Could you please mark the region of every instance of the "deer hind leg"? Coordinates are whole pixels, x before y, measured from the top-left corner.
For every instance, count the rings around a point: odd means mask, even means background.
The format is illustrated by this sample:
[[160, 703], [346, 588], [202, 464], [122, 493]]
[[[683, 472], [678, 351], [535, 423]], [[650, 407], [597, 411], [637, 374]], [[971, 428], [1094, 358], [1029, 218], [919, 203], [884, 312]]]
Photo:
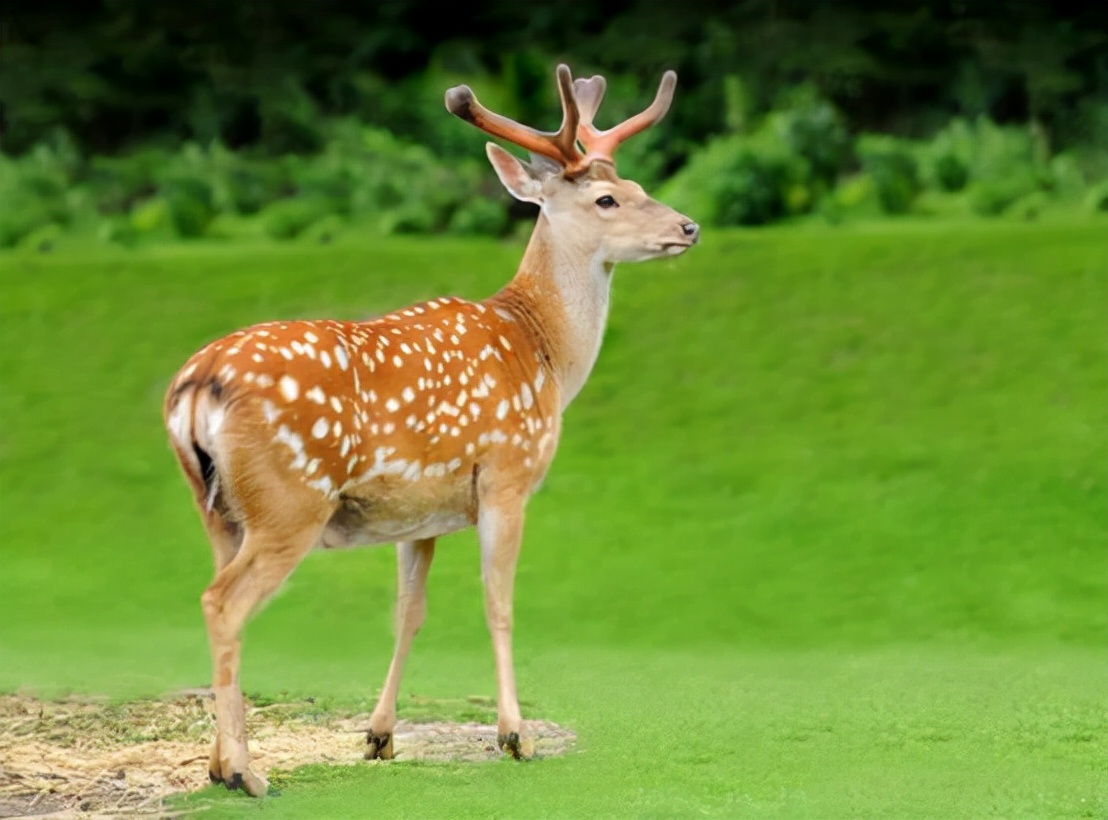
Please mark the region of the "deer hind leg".
[[255, 797], [266, 793], [267, 781], [250, 770], [246, 735], [244, 702], [239, 683], [239, 670], [242, 628], [250, 615], [272, 595], [316, 542], [323, 527], [320, 523], [307, 527], [293, 528], [277, 531], [247, 527], [241, 548], [218, 573], [201, 598], [209, 636], [213, 667], [212, 687], [215, 695], [216, 733], [208, 771], [213, 782], [222, 782], [232, 789], [241, 787]]
[[230, 563], [242, 545], [244, 531], [242, 525], [227, 518], [225, 514], [217, 510], [208, 511], [201, 507], [201, 515], [205, 530], [212, 548], [215, 570], [217, 574]]
[[482, 575], [485, 591], [486, 615], [495, 657], [498, 694], [498, 744], [502, 750], [520, 760], [533, 755], [533, 741], [525, 736], [518, 701], [513, 667], [511, 642], [514, 580], [523, 527], [523, 498], [508, 497], [491, 501], [482, 497], [478, 518], [478, 533], [481, 551]]
[[365, 755], [366, 759], [389, 759], [393, 757], [393, 732], [396, 721], [396, 705], [401, 678], [412, 640], [424, 621], [426, 609], [426, 581], [434, 553], [435, 539], [421, 540], [397, 543], [397, 597], [395, 617], [396, 639], [394, 653], [383, 688], [371, 717], [367, 737], [369, 747]]

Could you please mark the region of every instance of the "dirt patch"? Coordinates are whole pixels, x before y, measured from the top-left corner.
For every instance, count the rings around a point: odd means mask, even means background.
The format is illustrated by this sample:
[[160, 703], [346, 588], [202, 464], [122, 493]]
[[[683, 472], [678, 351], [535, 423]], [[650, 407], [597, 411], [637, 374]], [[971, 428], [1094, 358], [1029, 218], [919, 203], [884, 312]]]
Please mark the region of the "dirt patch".
[[[0, 695], [0, 817], [109, 817], [166, 814], [165, 799], [172, 794], [198, 790], [208, 785], [207, 758], [214, 725], [211, 696], [203, 689], [164, 699], [112, 704], [84, 700], [44, 701], [22, 696]], [[312, 763], [343, 765], [395, 765], [404, 761], [474, 762], [498, 759], [495, 726], [480, 722], [400, 721], [395, 730], [396, 761], [365, 763], [362, 758], [369, 715], [322, 710], [310, 702], [270, 704], [250, 709], [247, 719], [255, 770], [267, 775]], [[536, 758], [565, 753], [576, 741], [573, 733], [547, 721], [525, 721], [535, 741]], [[434, 712], [435, 702], [421, 701], [416, 711]], [[483, 698], [469, 701], [487, 708]], [[440, 710], [447, 714], [459, 711], [450, 707]]]

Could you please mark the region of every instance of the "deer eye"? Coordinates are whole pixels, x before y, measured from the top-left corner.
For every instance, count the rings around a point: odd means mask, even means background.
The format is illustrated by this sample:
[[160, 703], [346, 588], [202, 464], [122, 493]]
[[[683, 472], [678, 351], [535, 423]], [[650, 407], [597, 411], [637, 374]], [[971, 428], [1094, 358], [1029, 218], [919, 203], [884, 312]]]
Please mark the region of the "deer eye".
[[601, 208], [608, 209], [606, 208], [618, 207], [618, 204], [612, 196], [608, 195], [604, 195], [597, 199], [595, 204]]

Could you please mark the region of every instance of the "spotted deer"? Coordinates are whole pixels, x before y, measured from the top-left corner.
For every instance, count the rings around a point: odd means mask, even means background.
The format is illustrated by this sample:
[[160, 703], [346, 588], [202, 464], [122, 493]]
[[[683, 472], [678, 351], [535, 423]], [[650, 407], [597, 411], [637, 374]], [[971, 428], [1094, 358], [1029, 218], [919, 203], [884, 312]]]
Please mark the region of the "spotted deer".
[[666, 71], [653, 103], [641, 113], [604, 132], [592, 124], [606, 86], [603, 77], [575, 80], [563, 64], [556, 73], [564, 120], [556, 133], [538, 131], [485, 109], [466, 85], [446, 91], [446, 109], [477, 127], [531, 152], [526, 163], [490, 142], [486, 154], [510, 194], [541, 209], [516, 275], [501, 291], [479, 302], [455, 297], [432, 299], [369, 321], [279, 321], [255, 325], [210, 343], [187, 361], [168, 386], [163, 419], [214, 551], [215, 577], [201, 596], [212, 656], [216, 730], [209, 763], [210, 779], [261, 796], [268, 783], [250, 768], [239, 674], [241, 631], [250, 614], [272, 595], [309, 550], [396, 542], [398, 575], [394, 654], [367, 732], [368, 758], [392, 758], [397, 694], [410, 643], [424, 620], [426, 581], [437, 537], [476, 525], [487, 618], [495, 657], [499, 748], [517, 758], [529, 757], [533, 748], [520, 717], [511, 654], [513, 587], [526, 503], [551, 465], [560, 435], [562, 412], [581, 389], [597, 357], [606, 320], [613, 264], [679, 255], [698, 240], [697, 224], [647, 196], [638, 184], [617, 176], [612, 155], [621, 142], [662, 118], [671, 103], [677, 75]]

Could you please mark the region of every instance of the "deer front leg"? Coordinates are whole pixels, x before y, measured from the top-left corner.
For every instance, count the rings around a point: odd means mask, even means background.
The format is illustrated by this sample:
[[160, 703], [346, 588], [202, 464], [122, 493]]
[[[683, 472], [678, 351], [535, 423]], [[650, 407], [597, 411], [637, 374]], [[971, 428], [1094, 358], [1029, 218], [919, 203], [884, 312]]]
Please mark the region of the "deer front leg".
[[368, 748], [364, 759], [393, 759], [393, 732], [396, 721], [396, 704], [403, 670], [412, 640], [424, 621], [426, 609], [426, 581], [434, 553], [435, 539], [422, 540], [397, 543], [397, 598], [395, 618], [396, 643], [393, 656], [382, 691], [370, 719], [370, 725], [367, 735]]
[[514, 676], [511, 641], [514, 579], [521, 540], [523, 521], [523, 498], [501, 499], [493, 501], [482, 499], [478, 519], [478, 527], [487, 618], [495, 657], [498, 692], [498, 746], [517, 759], [530, 758], [533, 752], [533, 742], [524, 736]]

